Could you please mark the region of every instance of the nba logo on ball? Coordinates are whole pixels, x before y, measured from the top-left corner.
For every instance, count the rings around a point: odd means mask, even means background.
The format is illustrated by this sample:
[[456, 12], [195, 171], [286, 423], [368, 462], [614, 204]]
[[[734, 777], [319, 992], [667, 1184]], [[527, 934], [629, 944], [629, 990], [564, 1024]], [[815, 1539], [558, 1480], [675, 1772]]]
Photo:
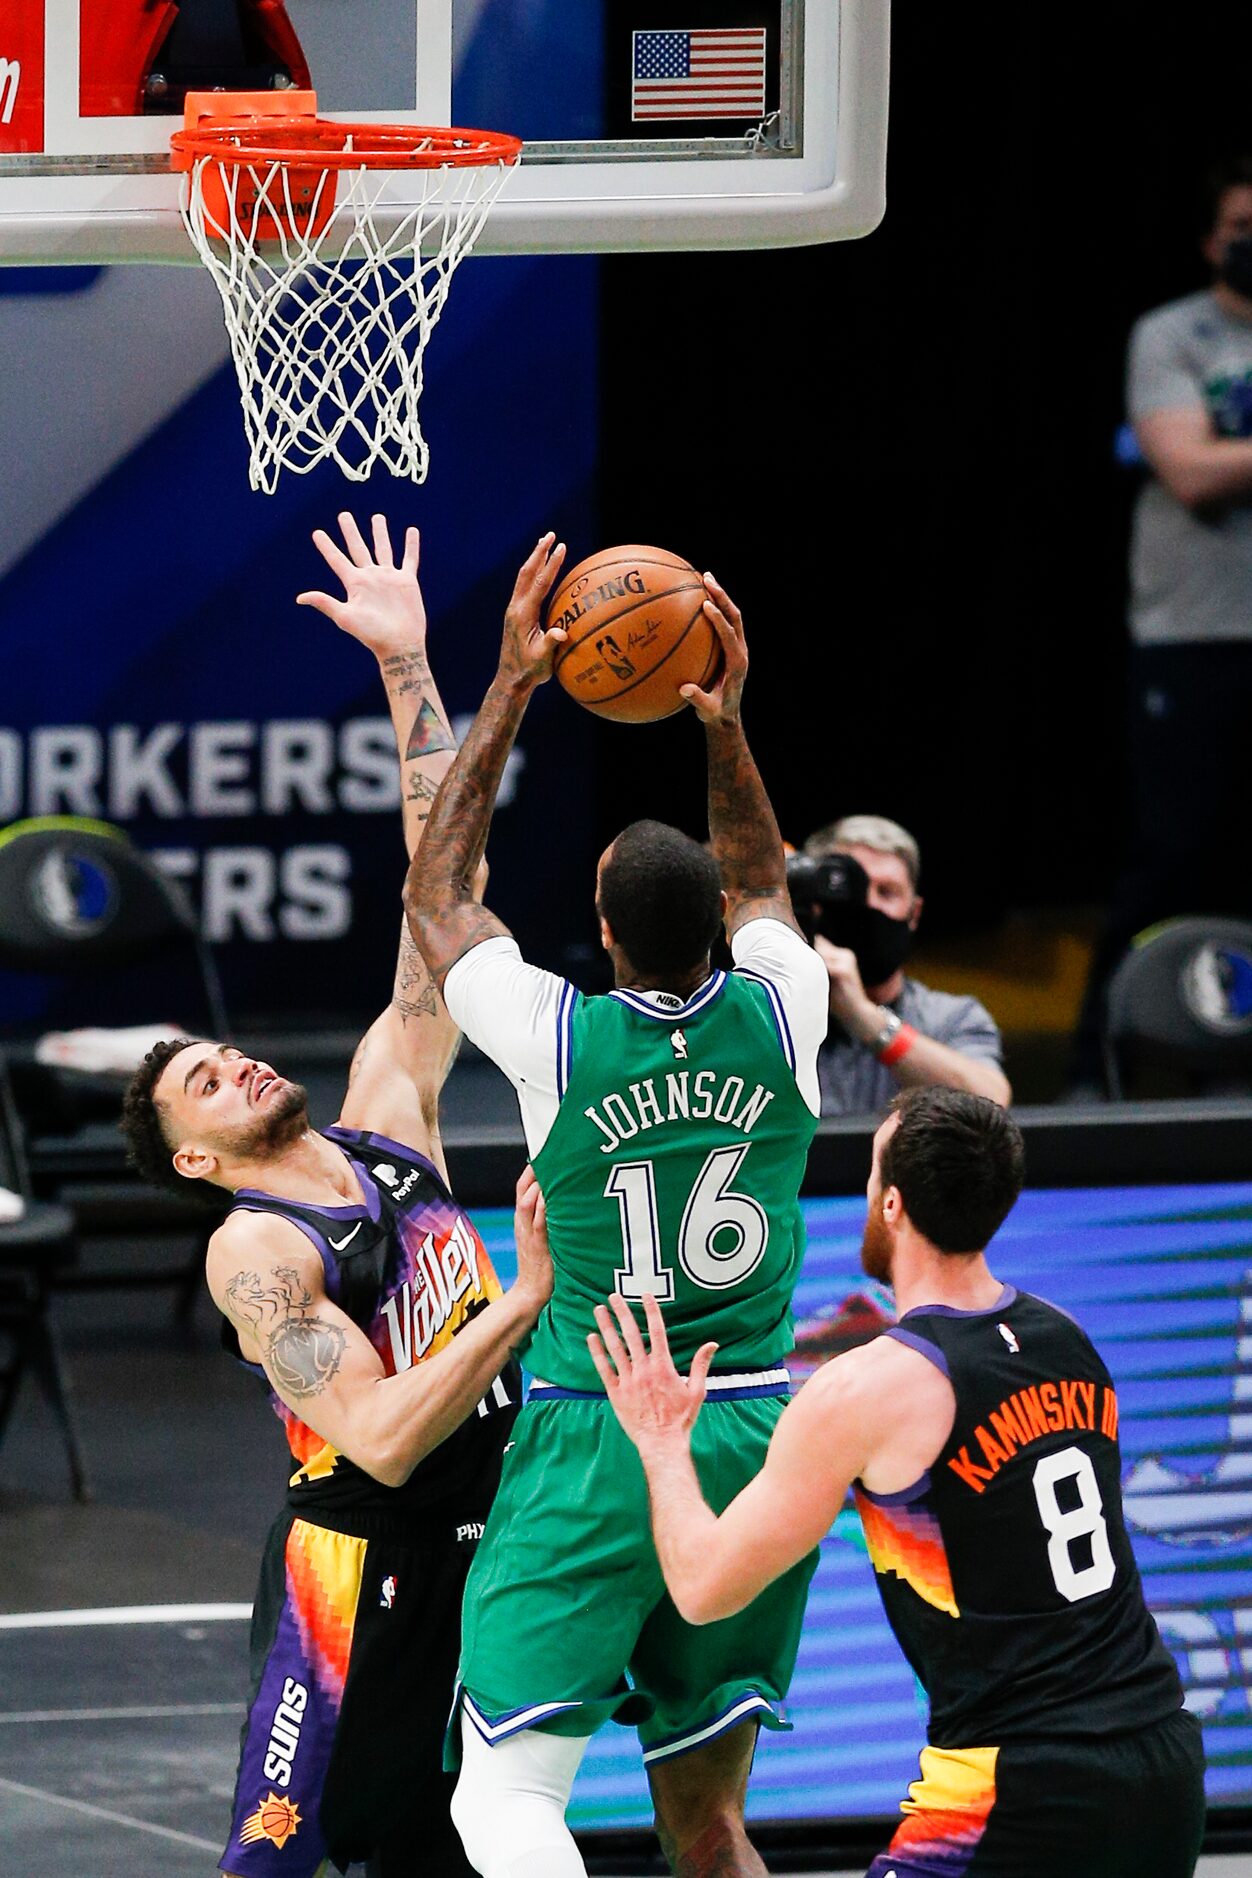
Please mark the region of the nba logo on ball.
[[554, 671], [565, 692], [596, 715], [625, 723], [653, 722], [672, 715], [685, 706], [680, 687], [692, 683], [705, 690], [715, 680], [721, 663], [721, 646], [704, 609], [707, 590], [692, 563], [661, 548], [631, 544], [606, 549], [580, 562], [557, 587], [547, 607], [545, 628], [560, 627], [569, 635], [554, 657]]

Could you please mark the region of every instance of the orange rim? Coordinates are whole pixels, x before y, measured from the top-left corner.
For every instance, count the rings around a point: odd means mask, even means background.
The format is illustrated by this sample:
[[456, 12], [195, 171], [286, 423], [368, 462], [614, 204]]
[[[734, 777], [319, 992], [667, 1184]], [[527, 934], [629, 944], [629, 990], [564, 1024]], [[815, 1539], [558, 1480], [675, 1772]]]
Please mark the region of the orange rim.
[[292, 118], [280, 130], [275, 122], [239, 117], [173, 133], [170, 145], [186, 159], [209, 157], [226, 168], [287, 163], [305, 169], [416, 169], [488, 166], [516, 163], [522, 150], [522, 139], [503, 133], [473, 129], [366, 123], [343, 123], [317, 118]]

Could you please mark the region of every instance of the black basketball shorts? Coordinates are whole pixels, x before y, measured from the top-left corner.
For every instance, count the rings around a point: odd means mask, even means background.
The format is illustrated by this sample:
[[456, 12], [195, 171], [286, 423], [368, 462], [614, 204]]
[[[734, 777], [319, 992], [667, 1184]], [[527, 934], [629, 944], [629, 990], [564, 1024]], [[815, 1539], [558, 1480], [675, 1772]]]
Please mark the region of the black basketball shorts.
[[220, 1868], [241, 1878], [310, 1878], [327, 1857], [341, 1870], [360, 1860], [376, 1878], [474, 1878], [448, 1814], [454, 1780], [442, 1770], [442, 1740], [453, 1698], [460, 1644], [462, 1593], [484, 1515], [475, 1517], [433, 1512], [421, 1533], [376, 1531], [369, 1537], [350, 1535], [286, 1513], [271, 1530], [264, 1555], [251, 1632], [253, 1687], [242, 1735], [231, 1835]]
[[920, 1780], [911, 1784], [903, 1819], [887, 1850], [873, 1861], [866, 1878], [1191, 1878], [1199, 1855], [1205, 1817], [1204, 1760], [1199, 1723], [1181, 1709], [1156, 1725], [1123, 1735], [1082, 1740], [1014, 1740], [998, 1748], [923, 1749]]

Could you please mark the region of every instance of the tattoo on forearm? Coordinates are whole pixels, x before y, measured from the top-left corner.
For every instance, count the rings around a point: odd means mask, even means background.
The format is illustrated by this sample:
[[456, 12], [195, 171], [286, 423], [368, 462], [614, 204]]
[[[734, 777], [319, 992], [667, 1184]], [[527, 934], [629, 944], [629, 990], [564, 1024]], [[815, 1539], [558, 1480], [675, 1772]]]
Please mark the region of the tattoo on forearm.
[[708, 736], [708, 798], [711, 845], [723, 875], [723, 886], [732, 899], [771, 898], [786, 892], [786, 862], [780, 832], [765, 788], [740, 726], [720, 730]]
[[438, 993], [423, 959], [408, 929], [402, 932], [392, 1003], [401, 1015], [402, 1023], [406, 1023], [409, 1017], [419, 1018], [437, 1015], [439, 1007]]
[[429, 819], [430, 807], [438, 792], [438, 784], [428, 777], [416, 772], [408, 780], [408, 786], [405, 797], [406, 802], [423, 805], [419, 810], [418, 818], [423, 824]]
[[348, 1074], [347, 1087], [351, 1088], [363, 1064], [367, 1048], [368, 1038], [362, 1038], [354, 1053]]
[[389, 657], [382, 662], [383, 679], [388, 691], [400, 696], [429, 685], [431, 681], [431, 670], [424, 652], [413, 649]]
[[338, 1373], [346, 1341], [343, 1329], [310, 1313], [313, 1299], [295, 1268], [277, 1268], [267, 1284], [254, 1272], [238, 1272], [225, 1289], [227, 1312], [238, 1325], [254, 1334], [280, 1387], [290, 1395], [301, 1397], [319, 1393]]
[[409, 738], [406, 753], [406, 762], [456, 748], [455, 740], [440, 714], [427, 697], [422, 697]]
[[486, 937], [502, 930], [494, 915], [473, 904], [475, 871], [484, 849], [500, 781], [526, 707], [527, 694], [492, 685], [451, 768], [442, 781], [408, 880], [409, 916], [421, 919], [424, 953], [443, 963], [446, 956], [438, 932], [443, 921], [455, 920], [456, 942], [447, 957], [457, 956], [469, 935]]

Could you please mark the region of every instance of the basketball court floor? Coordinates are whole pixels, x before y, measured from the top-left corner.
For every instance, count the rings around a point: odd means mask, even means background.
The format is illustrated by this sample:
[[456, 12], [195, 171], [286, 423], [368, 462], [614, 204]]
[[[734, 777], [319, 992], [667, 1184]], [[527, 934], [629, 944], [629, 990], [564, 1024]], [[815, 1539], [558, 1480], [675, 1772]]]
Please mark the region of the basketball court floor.
[[[282, 1443], [260, 1388], [219, 1353], [210, 1301], [202, 1297], [190, 1332], [175, 1327], [168, 1292], [66, 1294], [53, 1301], [70, 1368], [94, 1498], [87, 1506], [71, 1503], [58, 1433], [32, 1386], [26, 1385], [0, 1457], [0, 1873], [37, 1878], [204, 1878], [214, 1870], [224, 1840], [246, 1684], [247, 1617], [261, 1540], [283, 1489]], [[1252, 1878], [1251, 1854], [1205, 1859], [1201, 1878]]]

